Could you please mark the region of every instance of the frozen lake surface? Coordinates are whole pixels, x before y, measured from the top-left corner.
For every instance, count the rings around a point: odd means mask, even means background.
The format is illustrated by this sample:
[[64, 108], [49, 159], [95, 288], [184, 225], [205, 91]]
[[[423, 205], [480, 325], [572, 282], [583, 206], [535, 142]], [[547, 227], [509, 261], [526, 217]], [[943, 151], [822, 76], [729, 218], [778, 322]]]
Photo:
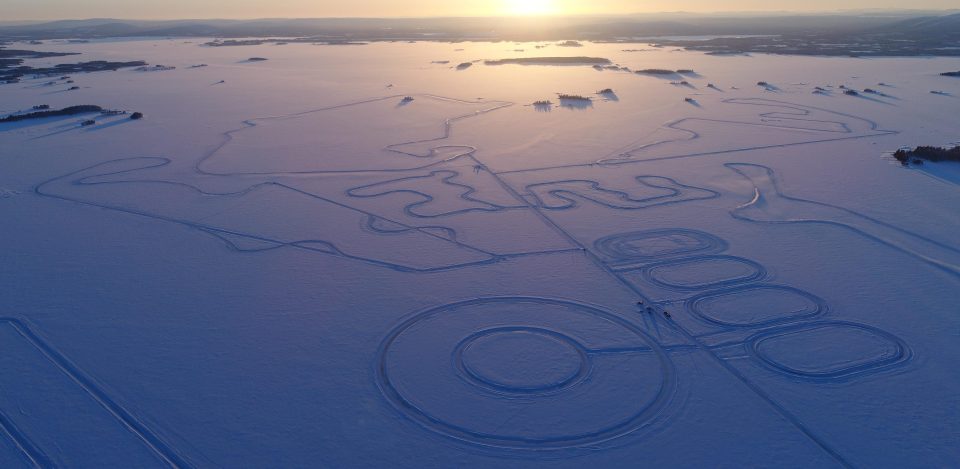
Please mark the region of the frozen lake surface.
[[[27, 61], [32, 66], [92, 60], [142, 60], [176, 69], [75, 74], [73, 85], [49, 76], [0, 86], [0, 113], [88, 104], [146, 114], [139, 122], [124, 115], [59, 117], [0, 124], [0, 390], [0, 467], [805, 467], [951, 467], [960, 462], [960, 215], [960, 171], [951, 162], [904, 168], [888, 154], [899, 147], [960, 142], [960, 80], [938, 74], [960, 68], [960, 59], [719, 56], [640, 45], [585, 43], [583, 47], [505, 43], [382, 43], [342, 46], [300, 44], [213, 48], [196, 41], [140, 39], [46, 44], [28, 48], [84, 54]], [[605, 57], [622, 68], [691, 70], [685, 73], [643, 74], [591, 65], [485, 65], [482, 60], [563, 56]], [[561, 92], [591, 99], [558, 99]]]

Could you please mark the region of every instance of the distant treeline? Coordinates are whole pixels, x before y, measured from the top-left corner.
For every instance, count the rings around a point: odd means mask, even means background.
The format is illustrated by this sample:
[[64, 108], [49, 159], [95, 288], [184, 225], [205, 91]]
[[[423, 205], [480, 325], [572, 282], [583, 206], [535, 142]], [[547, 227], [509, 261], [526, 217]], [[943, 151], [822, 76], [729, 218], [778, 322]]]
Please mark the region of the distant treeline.
[[26, 50], [4, 49], [0, 45], [0, 68], [7, 68], [19, 65], [26, 59], [47, 58], [74, 55], [79, 55], [79, 53], [55, 52], [43, 52]]
[[10, 115], [0, 119], [0, 123], [6, 123], [34, 119], [50, 117], [75, 115], [89, 113], [98, 113], [104, 110], [102, 107], [95, 105], [79, 105], [72, 106], [58, 110], [47, 110], [21, 114]]
[[0, 67], [0, 79], [4, 80], [9, 79], [14, 79], [29, 75], [63, 75], [73, 73], [107, 71], [111, 71], [131, 67], [140, 67], [148, 64], [143, 61], [115, 62], [98, 60], [86, 62], [59, 64], [52, 67], [35, 68], [27, 66], [21, 66], [5, 70]]
[[522, 17], [414, 18], [342, 18], [231, 20], [132, 21], [107, 18], [12, 25], [0, 25], [0, 40], [65, 39], [116, 37], [164, 37], [225, 38], [220, 45], [256, 44], [247, 41], [283, 37], [282, 42], [305, 41], [315, 42], [424, 41], [488, 41], [550, 42], [550, 47], [582, 45], [578, 41], [607, 42], [646, 46], [652, 39], [667, 47], [686, 47], [704, 52], [725, 55], [755, 52], [762, 53], [841, 56], [959, 56], [960, 15], [954, 11], [890, 11], [879, 14], [857, 12], [801, 15], [778, 13], [740, 16], [720, 15], [644, 15], [555, 17], [531, 27], [530, 19]]
[[509, 64], [532, 65], [604, 65], [611, 64], [610, 60], [605, 58], [587, 57], [528, 57], [526, 58], [511, 58], [495, 60], [485, 60], [484, 65], [502, 65]]
[[367, 45], [367, 42], [355, 41], [344, 39], [316, 38], [312, 37], [304, 37], [302, 38], [289, 38], [279, 39], [273, 38], [237, 40], [235, 39], [224, 40], [218, 39], [202, 44], [211, 47], [251, 46], [267, 44], [285, 45], [291, 43], [307, 43], [317, 45]]
[[675, 70], [677, 71], [666, 69], [645, 69], [634, 71], [638, 74], [659, 75], [674, 75], [691, 74], [696, 73], [692, 70], [687, 69]]
[[959, 77], [960, 77], [960, 71], [956, 71], [954, 72], [947, 72], [941, 73], [942, 76]]
[[591, 101], [591, 98], [580, 95], [570, 94], [558, 94], [558, 99], [566, 101]]
[[911, 150], [899, 149], [892, 156], [905, 166], [911, 164], [920, 164], [924, 161], [940, 162], [945, 161], [951, 161], [960, 162], [960, 146], [949, 148], [926, 146], [919, 146]]

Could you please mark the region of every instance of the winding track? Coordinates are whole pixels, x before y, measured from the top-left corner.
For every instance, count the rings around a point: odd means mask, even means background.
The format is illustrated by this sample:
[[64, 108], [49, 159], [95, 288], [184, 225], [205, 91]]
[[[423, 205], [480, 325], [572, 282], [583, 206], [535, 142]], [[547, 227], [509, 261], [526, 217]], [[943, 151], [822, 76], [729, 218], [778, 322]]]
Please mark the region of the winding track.
[[[647, 143], [629, 148], [591, 163], [576, 163], [533, 168], [501, 171], [497, 174], [508, 174], [534, 172], [552, 169], [588, 167], [598, 165], [615, 165], [636, 164], [646, 162], [701, 157], [768, 149], [781, 148], [812, 144], [898, 134], [899, 131], [881, 129], [877, 122], [853, 115], [811, 106], [802, 106], [787, 102], [762, 98], [728, 98], [720, 102], [726, 104], [743, 104], [796, 110], [796, 113], [772, 112], [760, 114], [761, 123], [743, 121], [697, 118], [683, 118], [663, 124], [662, 128], [682, 133], [687, 136]], [[739, 125], [749, 125], [764, 128], [772, 128], [819, 133], [831, 133], [843, 136], [792, 143], [746, 146], [729, 149], [634, 159], [635, 154], [651, 148], [677, 142], [695, 140], [701, 138], [701, 134], [691, 129], [685, 128], [684, 124], [699, 121]], [[810, 115], [812, 110], [849, 118], [866, 125], [866, 133], [859, 135], [849, 135], [856, 133], [847, 123], [840, 121], [824, 121], [795, 117]], [[787, 121], [838, 124], [843, 130], [832, 130], [816, 129], [808, 127], [769, 124], [773, 121], [780, 122]]]
[[728, 163], [724, 165], [749, 180], [754, 186], [754, 196], [751, 201], [732, 210], [731, 214], [734, 218], [755, 223], [775, 224], [808, 223], [821, 224], [843, 228], [907, 254], [952, 275], [960, 277], [960, 251], [943, 243], [854, 211], [835, 205], [790, 196], [783, 193], [776, 173], [770, 168], [762, 165], [742, 163]]
[[[474, 248], [456, 240], [455, 232], [442, 226], [415, 227], [274, 181], [262, 182], [240, 191], [226, 193], [206, 192], [198, 187], [173, 181], [129, 180], [102, 182], [90, 182], [84, 177], [69, 182], [74, 186], [101, 184], [147, 183], [176, 185], [204, 195], [217, 196], [241, 196], [261, 187], [277, 186], [366, 215], [368, 229], [385, 234], [413, 231], [489, 256], [487, 260], [435, 269], [419, 270], [371, 259], [358, 258], [339, 251], [333, 244], [323, 240], [284, 242], [247, 233], [226, 231], [194, 221], [163, 216], [139, 210], [101, 204], [48, 191], [47, 186], [110, 163], [106, 162], [40, 183], [34, 188], [37, 195], [123, 212], [187, 226], [219, 237], [238, 250], [226, 237], [235, 236], [261, 241], [280, 247], [286, 246], [323, 252], [406, 272], [432, 272], [456, 269], [495, 262], [506, 258], [527, 255], [547, 255], [559, 252], [581, 251], [593, 263], [648, 304], [654, 304], [631, 282], [551, 218], [543, 204], [532, 203], [502, 178], [502, 174], [539, 171], [548, 169], [641, 163], [647, 161], [704, 156], [892, 134], [897, 132], [878, 129], [876, 123], [858, 117], [815, 108], [805, 108], [774, 100], [724, 100], [732, 104], [747, 104], [796, 109], [796, 113], [771, 112], [761, 115], [761, 124], [718, 120], [712, 122], [755, 125], [818, 132], [829, 132], [847, 136], [797, 143], [757, 146], [718, 151], [666, 156], [644, 160], [631, 160], [633, 153], [672, 141], [695, 139], [701, 137], [694, 131], [683, 128], [683, 124], [694, 119], [683, 119], [666, 124], [667, 128], [687, 133], [690, 138], [657, 142], [623, 153], [617, 158], [599, 160], [595, 163], [566, 165], [490, 173], [498, 184], [518, 202], [516, 206], [488, 205], [490, 210], [513, 209], [528, 209], [538, 216], [542, 222], [568, 241], [570, 249], [526, 253], [509, 256], [500, 256]], [[401, 151], [401, 147], [442, 141], [450, 137], [455, 122], [514, 105], [506, 102], [491, 102], [494, 107], [445, 120], [440, 137], [390, 145], [384, 149], [402, 156], [429, 159], [444, 150], [456, 150], [452, 156], [412, 168], [321, 171], [257, 172], [220, 173], [205, 169], [205, 164], [233, 139], [233, 134], [256, 125], [257, 121], [302, 115], [401, 97], [396, 95], [323, 108], [286, 116], [267, 117], [247, 120], [242, 128], [225, 133], [223, 142], [196, 162], [193, 169], [197, 174], [222, 177], [251, 176], [315, 175], [350, 173], [397, 173], [426, 169], [462, 158], [471, 159], [480, 170], [488, 168], [475, 155], [477, 148], [469, 146], [435, 146], [425, 155]], [[702, 339], [671, 319], [655, 315], [650, 318], [655, 329], [658, 323], [679, 333], [696, 349], [701, 351], [765, 402], [776, 412], [842, 465], [850, 467], [850, 463], [830, 444], [811, 430], [791, 412], [719, 355], [716, 346], [707, 345]], [[841, 130], [813, 129], [801, 126], [782, 126], [783, 121], [805, 122], [802, 116], [810, 114], [810, 109], [829, 112], [868, 123], [872, 134], [849, 136], [853, 132], [844, 122], [831, 122], [840, 126]], [[166, 166], [172, 161], [166, 158], [135, 158], [115, 161], [152, 161], [149, 165], [95, 176], [117, 175]], [[446, 174], [443, 183], [455, 185], [462, 190], [460, 197], [471, 202], [486, 203], [472, 197], [475, 188], [450, 182], [457, 175], [436, 170], [431, 176]], [[407, 206], [405, 212], [410, 216], [430, 218], [418, 209], [433, 199], [427, 193], [410, 191], [427, 199]], [[360, 195], [355, 187], [350, 197], [388, 195], [390, 191], [372, 195]], [[392, 230], [376, 226], [380, 219], [397, 228]], [[446, 100], [450, 99], [423, 94], [428, 98]], [[570, 208], [576, 204], [568, 198], [560, 197], [571, 203]], [[450, 100], [474, 104], [478, 102]], [[384, 373], [380, 364], [377, 373]], [[383, 343], [389, 344], [391, 335]], [[596, 181], [578, 181], [590, 184]]]

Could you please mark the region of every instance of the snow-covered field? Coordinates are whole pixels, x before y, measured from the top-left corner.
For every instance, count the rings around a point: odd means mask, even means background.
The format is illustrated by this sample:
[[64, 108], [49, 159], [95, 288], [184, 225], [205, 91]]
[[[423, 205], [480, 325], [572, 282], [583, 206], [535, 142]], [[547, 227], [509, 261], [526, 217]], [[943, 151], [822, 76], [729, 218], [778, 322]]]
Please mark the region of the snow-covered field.
[[[960, 140], [960, 80], [938, 74], [960, 68], [960, 59], [718, 56], [633, 45], [589, 44], [579, 48], [506, 43], [380, 43], [361, 46], [271, 45], [212, 48], [195, 41], [146, 39], [28, 46], [42, 51], [77, 51], [84, 55], [29, 61], [28, 65], [93, 60], [139, 60], [177, 68], [165, 71], [121, 71], [73, 75], [78, 91], [44, 77], [0, 87], [0, 115], [48, 103], [53, 109], [85, 103], [146, 114], [140, 122], [123, 116], [50, 118], [0, 125], [0, 466], [121, 467], [951, 467], [960, 462], [960, 170], [947, 163], [904, 169], [887, 154], [902, 146], [947, 144]], [[588, 66], [456, 65], [473, 60], [545, 56], [597, 56], [632, 69], [694, 69], [685, 75], [649, 76]], [[590, 102], [560, 102], [557, 92], [591, 96]], [[862, 91], [859, 96], [844, 95], [841, 85]]]

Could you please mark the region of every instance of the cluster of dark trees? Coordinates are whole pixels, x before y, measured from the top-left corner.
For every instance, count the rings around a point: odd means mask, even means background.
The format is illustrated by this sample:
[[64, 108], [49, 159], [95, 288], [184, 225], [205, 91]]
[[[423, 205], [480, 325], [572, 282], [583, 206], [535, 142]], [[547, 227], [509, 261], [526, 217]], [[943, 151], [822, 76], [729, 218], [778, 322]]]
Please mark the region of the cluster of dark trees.
[[141, 67], [148, 64], [143, 61], [115, 62], [107, 61], [91, 61], [68, 64], [59, 64], [52, 67], [46, 67], [36, 68], [28, 66], [20, 66], [9, 68], [0, 67], [0, 80], [5, 80], [18, 79], [27, 75], [60, 75], [72, 73], [110, 71], [131, 67]]
[[641, 70], [634, 71], [638, 74], [663, 75], [675, 75], [680, 73], [678, 71], [663, 69], [645, 69]]
[[941, 162], [942, 161], [951, 161], [960, 162], [960, 146], [948, 148], [929, 146], [919, 146], [911, 150], [899, 149], [893, 155], [902, 165], [907, 166], [911, 164], [921, 164], [925, 161]]
[[19, 70], [30, 68], [21, 66], [25, 59], [43, 58], [73, 55], [77, 55], [73, 53], [63, 53], [41, 52], [25, 50], [21, 50], [5, 49], [0, 43], [0, 82], [7, 83], [18, 83], [20, 78], [25, 74]]
[[559, 94], [558, 97], [560, 100], [579, 101], [591, 101], [591, 98], [579, 95], [569, 94]]
[[79, 53], [53, 52], [43, 52], [27, 50], [6, 49], [0, 46], [0, 68], [19, 65], [26, 59], [47, 58], [74, 55], [79, 55]]
[[[80, 105], [72, 106], [57, 110], [51, 110], [49, 105], [44, 104], [33, 106], [34, 112], [9, 115], [0, 119], [0, 123], [5, 123], [22, 121], [31, 119], [35, 119], [60, 116], [69, 116], [82, 114], [97, 113], [104, 115], [113, 115], [126, 114], [126, 111], [110, 111], [96, 105]], [[139, 120], [144, 118], [144, 114], [140, 112], [133, 112], [129, 118], [133, 120]], [[81, 122], [85, 126], [92, 125], [96, 122], [92, 119]]]
[[960, 77], [960, 71], [956, 71], [954, 72], [947, 72], [941, 73], [942, 76], [959, 77]]
[[0, 119], [0, 123], [14, 122], [32, 119], [60, 116], [66, 116], [89, 113], [98, 113], [103, 111], [102, 107], [94, 105], [79, 105], [72, 106], [58, 110], [43, 110], [29, 113], [10, 115]]
[[634, 72], [638, 74], [661, 75], [689, 75], [697, 73], [693, 70], [689, 69], [680, 69], [675, 71], [666, 69], [641, 69]]

